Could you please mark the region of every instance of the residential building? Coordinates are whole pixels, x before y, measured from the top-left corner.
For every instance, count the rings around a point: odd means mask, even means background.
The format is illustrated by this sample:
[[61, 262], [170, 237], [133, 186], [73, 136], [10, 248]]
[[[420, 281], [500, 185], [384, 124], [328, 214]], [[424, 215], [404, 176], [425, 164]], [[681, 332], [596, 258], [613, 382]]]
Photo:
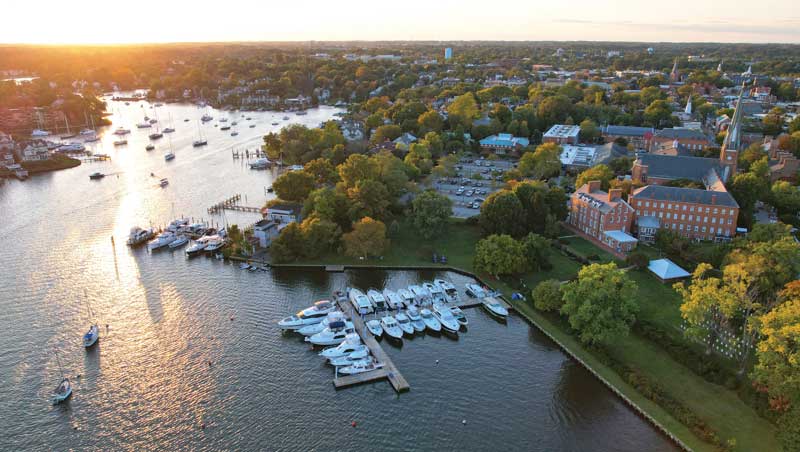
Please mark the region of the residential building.
[[558, 124], [551, 127], [543, 136], [542, 141], [546, 143], [569, 144], [577, 144], [579, 140], [580, 127], [575, 125], [560, 125]]
[[266, 208], [264, 214], [265, 219], [277, 223], [283, 223], [300, 222], [301, 220], [302, 205], [298, 204], [282, 203], [284, 204], [276, 204]]
[[480, 141], [481, 150], [492, 152], [499, 154], [504, 154], [517, 151], [529, 145], [530, 143], [528, 138], [520, 137], [516, 137], [511, 134], [501, 133], [502, 134], [492, 135], [481, 140]]
[[45, 142], [41, 141], [35, 141], [27, 145], [21, 153], [21, 157], [22, 161], [39, 161], [48, 160], [51, 156], [51, 152], [48, 148]]
[[14, 154], [16, 150], [16, 145], [11, 136], [4, 133], [0, 131], [0, 166], [12, 165], [15, 163]]
[[651, 138], [650, 151], [665, 144], [670, 144], [676, 141], [680, 144], [686, 146], [690, 149], [696, 151], [701, 151], [713, 144], [705, 134], [700, 130], [692, 128], [676, 128], [657, 129]]
[[392, 141], [396, 145], [403, 145], [406, 147], [410, 146], [413, 142], [417, 141], [417, 137], [410, 133], [406, 132], [394, 140]]
[[622, 189], [613, 189], [606, 192], [600, 189], [601, 181], [592, 181], [580, 187], [571, 196], [569, 211], [567, 222], [572, 228], [618, 255], [625, 255], [636, 246], [638, 240], [629, 234], [635, 214], [634, 209], [621, 197]]
[[721, 186], [722, 191], [662, 186], [663, 185], [649, 185], [633, 191], [629, 197], [628, 203], [635, 209], [637, 229], [637, 235], [640, 241], [647, 242], [653, 241], [658, 228], [669, 229], [685, 237], [697, 240], [713, 240], [717, 241], [728, 240], [735, 235], [739, 210], [739, 206], [735, 199]]
[[262, 219], [254, 225], [254, 236], [258, 239], [260, 248], [268, 248], [271, 244], [275, 237], [279, 236], [279, 229], [277, 223], [268, 219]]

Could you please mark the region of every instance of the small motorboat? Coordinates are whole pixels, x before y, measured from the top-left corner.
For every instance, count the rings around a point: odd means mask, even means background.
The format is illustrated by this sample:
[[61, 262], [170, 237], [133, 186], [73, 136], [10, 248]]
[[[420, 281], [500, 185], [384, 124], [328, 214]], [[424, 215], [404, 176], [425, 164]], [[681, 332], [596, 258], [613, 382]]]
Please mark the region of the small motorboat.
[[468, 325], [468, 321], [463, 311], [457, 306], [449, 306], [449, 309], [460, 325], [466, 326]]
[[305, 341], [315, 345], [324, 346], [337, 345], [342, 343], [349, 334], [356, 333], [352, 323], [348, 321], [340, 322], [331, 323], [328, 328], [317, 334], [305, 338]]
[[256, 125], [255, 124], [251, 124], [250, 126], [249, 124], [249, 128], [255, 128]]
[[277, 122], [272, 122], [271, 125], [276, 126], [280, 124]]
[[125, 145], [129, 142], [125, 139], [121, 139], [123, 140], [115, 140], [113, 143], [114, 146], [120, 146]]
[[485, 298], [487, 295], [486, 291], [479, 285], [470, 283], [466, 285], [466, 291], [467, 295], [476, 298]]
[[241, 263], [239, 266], [240, 269], [245, 270], [249, 269], [250, 268], [250, 264], [248, 263]]
[[402, 288], [397, 291], [398, 295], [400, 296], [404, 303], [406, 307], [412, 307], [415, 303], [415, 296], [410, 290], [406, 288]]
[[163, 129], [163, 133], [171, 133], [175, 132], [175, 129], [170, 127], [168, 127]]
[[328, 314], [336, 310], [335, 306], [329, 300], [322, 300], [314, 303], [314, 305], [300, 311], [295, 315], [285, 318], [278, 323], [278, 325], [281, 329], [288, 330], [297, 330], [307, 325], [319, 323], [325, 319]]
[[177, 239], [168, 245], [169, 249], [174, 249], [183, 246], [187, 244], [189, 240], [185, 235], [179, 235]]
[[344, 356], [339, 357], [330, 359], [328, 362], [335, 367], [349, 366], [361, 361], [371, 359], [369, 351], [365, 346], [364, 349], [357, 351], [351, 353]]
[[456, 333], [460, 330], [460, 325], [458, 321], [447, 306], [443, 306], [439, 305], [434, 307], [434, 314], [437, 319], [441, 324], [443, 329], [451, 333]]
[[437, 332], [441, 332], [442, 326], [439, 321], [429, 309], [425, 308], [420, 311], [420, 316], [425, 325], [425, 327], [432, 331]]
[[454, 299], [458, 297], [458, 292], [455, 286], [450, 282], [446, 280], [442, 279], [435, 279], [433, 283], [444, 291], [446, 295]]
[[386, 300], [382, 293], [374, 289], [368, 289], [367, 296], [372, 304], [375, 311], [383, 311], [387, 309]]
[[72, 394], [72, 390], [70, 381], [67, 377], [63, 377], [57, 388], [55, 390], [53, 396], [53, 403], [56, 404], [61, 403], [68, 399]]
[[429, 282], [426, 282], [421, 285], [425, 288], [430, 295], [433, 303], [446, 303], [447, 299], [443, 290], [437, 285]]
[[207, 140], [203, 139], [201, 139], [193, 141], [193, 147], [201, 147], [207, 145]]
[[166, 187], [169, 183], [168, 179], [167, 178], [163, 178], [159, 181], [159, 185], [162, 187]]
[[357, 313], [362, 314], [360, 313], [368, 314], [373, 312], [373, 305], [369, 299], [364, 293], [357, 289], [354, 288], [349, 290], [348, 295], [349, 300], [356, 310]]
[[385, 334], [393, 338], [398, 339], [402, 339], [403, 335], [403, 331], [400, 327], [396, 319], [392, 315], [388, 315], [381, 318], [381, 326]]
[[130, 133], [130, 130], [120, 126], [112, 133], [115, 135], [125, 135]]
[[318, 333], [322, 331], [333, 323], [340, 321], [345, 321], [346, 319], [344, 315], [341, 311], [334, 311], [327, 314], [327, 315], [321, 322], [313, 324], [307, 325], [295, 331], [304, 336], [311, 336]]
[[159, 132], [155, 132], [148, 135], [149, 139], [154, 140], [155, 140], [159, 139], [163, 137], [163, 133]]
[[377, 337], [381, 337], [383, 333], [383, 329], [380, 321], [376, 319], [368, 320], [365, 325], [367, 329], [373, 336]]
[[190, 257], [194, 256], [201, 253], [205, 248], [208, 242], [199, 240], [195, 242], [184, 251]]
[[290, 118], [288, 116], [284, 116], [282, 119], [285, 121], [289, 120]]
[[175, 159], [175, 154], [171, 152], [168, 152], [164, 154], [164, 157], [165, 161], [170, 161], [174, 159]]
[[337, 358], [343, 356], [344, 356], [356, 351], [368, 348], [362, 343], [358, 334], [351, 334], [340, 344], [334, 347], [328, 348], [319, 353], [319, 356], [329, 359]]
[[96, 180], [101, 179], [105, 177], [105, 174], [98, 172], [96, 172], [91, 174], [90, 173], [89, 178], [92, 180]]
[[401, 330], [406, 334], [411, 336], [415, 333], [415, 329], [409, 317], [404, 313], [399, 313], [394, 316]]
[[396, 293], [390, 290], [386, 289], [382, 293], [385, 299], [389, 309], [398, 310], [402, 309], [404, 306], [403, 299]]
[[133, 227], [130, 232], [127, 241], [127, 245], [132, 246], [136, 246], [144, 243], [153, 238], [154, 232], [152, 228], [147, 229], [143, 229], [139, 227]]
[[503, 319], [506, 319], [508, 315], [508, 310], [500, 301], [493, 297], [488, 297], [483, 299], [482, 304], [485, 309], [493, 316]]
[[235, 131], [230, 134], [232, 136], [238, 136], [238, 132]]
[[349, 366], [338, 368], [338, 373], [349, 375], [357, 374], [371, 371], [379, 369], [383, 367], [383, 363], [380, 363], [373, 360], [367, 361], [369, 362], [360, 361]]
[[145, 148], [146, 151], [150, 151], [155, 149], [155, 146], [152, 144], [148, 144]]
[[406, 314], [410, 320], [413, 327], [415, 331], [420, 332], [424, 331], [426, 327], [425, 323], [422, 318], [418, 310], [415, 306], [410, 306], [406, 312]]
[[87, 348], [91, 347], [96, 344], [99, 338], [99, 329], [97, 324], [92, 324], [87, 332], [83, 336], [83, 347]]

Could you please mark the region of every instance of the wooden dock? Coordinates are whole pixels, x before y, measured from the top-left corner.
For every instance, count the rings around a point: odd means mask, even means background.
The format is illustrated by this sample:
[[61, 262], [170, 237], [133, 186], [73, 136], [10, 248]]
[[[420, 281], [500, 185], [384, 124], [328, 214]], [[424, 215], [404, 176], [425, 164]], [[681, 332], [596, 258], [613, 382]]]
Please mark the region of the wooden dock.
[[343, 265], [326, 265], [324, 269], [328, 272], [344, 272], [345, 269]]
[[[460, 298], [455, 302], [450, 304], [454, 304], [461, 308], [467, 308], [478, 307], [482, 305], [482, 301], [486, 298], [477, 298], [468, 297], [464, 298]], [[485, 297], [490, 299], [494, 299], [497, 301], [508, 310], [510, 311], [514, 308], [512, 306], [500, 297]]]
[[354, 375], [341, 376], [334, 379], [334, 385], [337, 389], [350, 386], [379, 380], [384, 378], [388, 379], [391, 385], [398, 393], [408, 391], [411, 387], [378, 342], [366, 329], [365, 324], [352, 305], [346, 297], [340, 297], [336, 301], [342, 311], [351, 319], [356, 331], [361, 337], [362, 341], [369, 349], [372, 355], [378, 362], [383, 363], [384, 367], [377, 370]]
[[209, 214], [215, 214], [220, 212], [223, 210], [229, 210], [246, 212], [257, 213], [261, 213], [261, 208], [257, 207], [243, 206], [238, 204], [241, 200], [241, 194], [237, 194], [216, 204], [215, 204], [207, 209]]

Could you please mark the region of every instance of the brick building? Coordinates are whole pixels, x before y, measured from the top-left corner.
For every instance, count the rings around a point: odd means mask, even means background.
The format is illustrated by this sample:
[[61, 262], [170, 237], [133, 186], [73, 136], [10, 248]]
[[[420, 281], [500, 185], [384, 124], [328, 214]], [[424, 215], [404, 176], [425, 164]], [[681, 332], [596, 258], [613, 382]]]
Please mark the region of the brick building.
[[580, 187], [571, 196], [570, 208], [567, 220], [568, 224], [594, 241], [619, 255], [625, 255], [636, 246], [637, 240], [629, 234], [634, 217], [634, 209], [621, 197], [622, 191], [618, 189], [613, 189], [608, 192], [601, 191], [601, 181], [592, 181]]
[[601, 132], [606, 142], [610, 142], [620, 138], [625, 140], [636, 149], [641, 149], [646, 150], [651, 149], [651, 142], [656, 129], [645, 127], [621, 126], [611, 125], [601, 127]]
[[548, 131], [543, 134], [542, 141], [545, 143], [568, 144], [578, 144], [579, 140], [580, 127], [575, 125], [563, 125], [555, 124]]
[[688, 149], [694, 151], [701, 151], [713, 144], [703, 132], [697, 129], [685, 128], [664, 128], [666, 129], [656, 130], [652, 137], [649, 150], [654, 150], [658, 148], [671, 145], [675, 143], [685, 146]]

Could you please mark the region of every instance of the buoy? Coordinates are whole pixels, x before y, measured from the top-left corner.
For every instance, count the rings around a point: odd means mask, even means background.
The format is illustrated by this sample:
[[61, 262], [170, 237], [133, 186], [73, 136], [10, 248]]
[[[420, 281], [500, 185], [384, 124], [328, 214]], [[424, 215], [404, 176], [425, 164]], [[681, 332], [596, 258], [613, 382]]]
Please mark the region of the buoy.
[[351, 424], [351, 426], [355, 428], [357, 425], [356, 421], [352, 421]]
[[233, 315], [232, 317], [231, 315], [230, 320], [233, 321], [234, 319]]
[[437, 365], [439, 362], [438, 358], [435, 362], [436, 362]]
[[466, 425], [467, 421], [464, 419], [463, 421], [462, 419], [462, 424], [465, 425]]

